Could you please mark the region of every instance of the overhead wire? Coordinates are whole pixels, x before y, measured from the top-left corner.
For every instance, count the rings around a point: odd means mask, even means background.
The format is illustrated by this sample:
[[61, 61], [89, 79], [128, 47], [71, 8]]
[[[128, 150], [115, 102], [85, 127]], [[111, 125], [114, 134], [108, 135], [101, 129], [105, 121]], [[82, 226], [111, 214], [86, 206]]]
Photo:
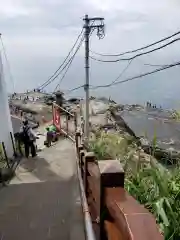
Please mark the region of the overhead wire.
[[84, 87], [86, 85], [82, 84], [84, 85], [80, 85], [72, 89], [68, 90], [66, 94], [68, 94], [74, 91]]
[[147, 72], [146, 73], [137, 75], [133, 77], [127, 78], [121, 81], [117, 81], [117, 80], [116, 78], [116, 82], [112, 82], [108, 84], [96, 86], [94, 86], [90, 89], [94, 89], [103, 88], [110, 87], [114, 85], [121, 84], [126, 82], [135, 80], [139, 78], [141, 78], [145, 76], [153, 74], [164, 70], [167, 69], [180, 65], [180, 62], [176, 62], [176, 63], [165, 66], [157, 69], [153, 71]]
[[[161, 68], [157, 69], [153, 71], [138, 75], [133, 77], [127, 78], [123, 80], [119, 81], [118, 82], [116, 77], [116, 81], [117, 82], [113, 81], [109, 84], [101, 85], [97, 86], [89, 85], [91, 86], [90, 89], [93, 90], [100, 88], [104, 88], [111, 87], [111, 86], [121, 84], [126, 82], [135, 80], [139, 78], [141, 78], [148, 75], [154, 74], [154, 73], [162, 71], [173, 67], [178, 66], [180, 65], [180, 62], [176, 62], [178, 63], [171, 64]], [[83, 84], [69, 90], [68, 90], [66, 94], [68, 94], [85, 86], [83, 85], [85, 84]]]
[[160, 64], [162, 65], [158, 64], [144, 64], [145, 66], [158, 67], [169, 66], [166, 64]]
[[65, 77], [72, 63], [73, 59], [72, 57], [67, 68], [65, 72], [59, 82], [56, 86], [53, 92], [57, 92], [56, 91], [60, 86], [60, 85]]
[[54, 93], [56, 91], [62, 82], [66, 75], [74, 59], [76, 54], [80, 48], [84, 39], [84, 38], [83, 36], [75, 52], [71, 58], [70, 59], [68, 63], [69, 64], [65, 72], [57, 85], [54, 90]]
[[46, 80], [43, 84], [38, 87], [38, 89], [44, 88], [44, 85], [45, 87], [47, 83], [55, 76], [65, 63], [69, 57], [76, 45], [79, 40], [79, 39], [81, 36], [84, 30], [83, 27], [75, 42], [70, 50], [68, 54], [62, 63], [54, 73], [52, 76], [47, 79], [49, 80]]
[[122, 76], [130, 66], [133, 60], [130, 60], [127, 65], [118, 76], [116, 79], [112, 81], [112, 84], [116, 82], [121, 76], [122, 78]]
[[[60, 81], [55, 88], [54, 91], [55, 92], [58, 88], [62, 82], [66, 75], [69, 69], [74, 58], [73, 56], [70, 61], [70, 63], [61, 79], [60, 80]], [[71, 92], [82, 87], [84, 87], [84, 85], [81, 85], [76, 88], [74, 88], [68, 92]], [[94, 30], [93, 28], [92, 28], [90, 34], [89, 33], [89, 38], [90, 38]], [[94, 23], [95, 21], [94, 19], [91, 24], [91, 28], [92, 27]], [[79, 47], [81, 46], [82, 42], [80, 42]], [[83, 42], [84, 38], [83, 36], [82, 40]]]
[[100, 56], [109, 57], [116, 57], [126, 55], [124, 54], [134, 53], [138, 51], [143, 50], [145, 49], [153, 46], [169, 39], [180, 34], [180, 31], [178, 31], [171, 35], [161, 39], [157, 41], [147, 45], [140, 48], [137, 48], [137, 49], [124, 52], [116, 54], [104, 54], [98, 53], [94, 51], [90, 50], [91, 53], [92, 51], [92, 53]]
[[[83, 32], [83, 28], [79, 35], [75, 43], [70, 51], [68, 55], [57, 71], [42, 85], [41, 84], [41, 89], [45, 88], [46, 87], [59, 76], [66, 67], [67, 66], [68, 66], [63, 76], [60, 80], [60, 81], [55, 88], [55, 90], [59, 87], [66, 75], [68, 71], [75, 56], [77, 52], [71, 57], [65, 66], [59, 74], [58, 72], [58, 75], [54, 78], [53, 78], [55, 74], [59, 71], [62, 66], [66, 61], [67, 59], [70, 55], [77, 43]], [[84, 39], [84, 35], [83, 38], [81, 40], [80, 45], [81, 45]], [[92, 27], [94, 23], [94, 20], [91, 25]], [[81, 46], [78, 46], [78, 51], [80, 47]], [[91, 31], [90, 35], [91, 35], [93, 31]]]
[[2, 35], [0, 33], [0, 39], [2, 47], [6, 61], [8, 70], [9, 72], [10, 79], [12, 83], [13, 87], [13, 92], [15, 92], [15, 83], [12, 73], [9, 61], [7, 55], [6, 51], [5, 46], [2, 39]]
[[67, 66], [71, 63], [79, 49], [83, 41], [83, 37], [81, 40], [81, 41], [76, 50], [72, 56], [64, 66], [59, 73], [55, 76], [47, 83], [45, 84], [47, 85], [42, 86], [44, 87], [40, 89], [43, 89], [53, 82], [63, 71]]
[[166, 47], [180, 40], [180, 38], [176, 38], [178, 39], [175, 39], [170, 42], [168, 42], [168, 43], [161, 46], [153, 49], [146, 52], [140, 53], [135, 55], [131, 57], [126, 58], [122, 58], [113, 60], [104, 60], [95, 58], [91, 56], [89, 57], [92, 59], [96, 61], [102, 62], [106, 62], [111, 63], [122, 61], [127, 61], [132, 60], [140, 56], [148, 54], [161, 49]]

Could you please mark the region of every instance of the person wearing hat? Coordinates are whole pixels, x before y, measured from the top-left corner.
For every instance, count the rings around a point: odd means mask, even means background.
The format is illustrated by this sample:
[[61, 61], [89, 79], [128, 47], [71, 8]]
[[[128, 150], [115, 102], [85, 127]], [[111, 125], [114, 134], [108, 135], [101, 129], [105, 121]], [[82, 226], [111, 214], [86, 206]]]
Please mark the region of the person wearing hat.
[[20, 131], [21, 132], [25, 149], [25, 155], [28, 159], [29, 155], [30, 150], [31, 152], [32, 157], [34, 157], [37, 155], [36, 152], [35, 141], [37, 138], [31, 127], [29, 125], [28, 120], [24, 120], [26, 121], [23, 121], [23, 125]]

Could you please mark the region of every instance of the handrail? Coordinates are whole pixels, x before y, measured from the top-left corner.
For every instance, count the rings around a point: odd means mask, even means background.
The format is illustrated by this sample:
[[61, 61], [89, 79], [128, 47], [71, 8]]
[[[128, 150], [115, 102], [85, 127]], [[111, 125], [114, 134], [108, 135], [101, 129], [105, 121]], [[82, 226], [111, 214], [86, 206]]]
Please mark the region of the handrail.
[[[65, 113], [65, 117], [63, 114], [62, 116], [60, 111], [58, 111], [59, 117], [60, 122], [57, 124], [54, 119], [56, 118], [53, 115], [53, 122], [59, 131], [74, 142], [75, 140], [75, 135], [77, 128], [77, 115], [75, 113], [73, 114], [68, 111], [62, 107], [58, 105], [54, 102], [53, 103], [53, 108], [60, 110], [64, 113]], [[54, 113], [54, 111], [53, 110], [53, 114], [56, 114], [58, 113]], [[65, 119], [65, 123], [64, 121]], [[74, 121], [74, 123], [72, 122]], [[73, 118], [73, 121], [72, 120]]]
[[82, 142], [79, 131], [76, 135], [76, 144], [77, 154], [79, 158], [79, 164], [83, 180], [84, 188], [91, 216], [91, 219], [96, 238], [99, 240], [142, 240], [162, 240], [163, 236], [160, 232], [154, 216], [134, 199], [124, 188], [124, 171], [119, 160], [105, 160], [97, 161], [94, 154], [87, 151]]
[[91, 217], [89, 211], [88, 205], [85, 192], [84, 188], [83, 183], [81, 172], [79, 167], [77, 163], [77, 171], [79, 183], [81, 197], [81, 201], [83, 206], [84, 220], [85, 226], [86, 236], [88, 240], [96, 240], [92, 224]]
[[75, 115], [71, 113], [64, 108], [58, 105], [54, 102], [53, 101], [54, 106], [55, 106], [60, 109], [64, 112], [65, 112], [72, 117], [75, 117]]

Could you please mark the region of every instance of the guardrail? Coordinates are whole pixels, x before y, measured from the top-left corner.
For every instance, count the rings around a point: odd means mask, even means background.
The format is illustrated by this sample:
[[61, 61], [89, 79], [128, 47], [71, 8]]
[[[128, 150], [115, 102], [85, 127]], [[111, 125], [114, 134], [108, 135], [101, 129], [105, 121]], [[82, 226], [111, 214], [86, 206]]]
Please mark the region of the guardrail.
[[9, 159], [7, 155], [7, 151], [5, 150], [7, 150], [4, 142], [0, 142], [0, 169], [5, 168], [12, 169], [16, 161], [16, 159], [19, 155], [19, 152], [17, 148], [16, 147], [16, 139], [14, 142], [14, 138], [12, 132], [8, 133], [10, 134], [11, 144], [12, 142], [13, 154], [12, 159]]
[[164, 238], [160, 233], [157, 225], [154, 216], [150, 213], [131, 196], [128, 193], [124, 188], [124, 181], [125, 175], [119, 160], [105, 160], [97, 161], [93, 152], [89, 152], [81, 142], [81, 135], [78, 131], [76, 134], [76, 146], [78, 159], [78, 163], [83, 180], [83, 184], [91, 218], [91, 220], [95, 234], [97, 240], [152, 240], [161, 240]]
[[72, 113], [64, 108], [61, 107], [55, 103], [53, 103], [53, 123], [61, 133], [62, 133], [67, 137], [71, 139], [73, 141], [75, 141], [75, 134], [77, 130], [77, 117], [76, 113]]

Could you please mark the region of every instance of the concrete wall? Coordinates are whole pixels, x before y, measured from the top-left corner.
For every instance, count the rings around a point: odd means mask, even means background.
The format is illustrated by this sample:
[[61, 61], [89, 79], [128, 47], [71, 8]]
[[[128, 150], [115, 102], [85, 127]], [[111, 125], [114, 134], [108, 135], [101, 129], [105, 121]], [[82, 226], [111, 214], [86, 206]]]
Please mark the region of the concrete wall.
[[6, 88], [6, 85], [3, 73], [3, 66], [2, 62], [1, 53], [0, 54], [0, 143], [4, 142], [6, 148], [7, 154], [7, 156], [11, 158], [13, 155], [13, 147], [10, 135], [10, 132], [14, 133], [13, 132], [12, 124], [11, 120], [9, 107], [8, 102], [8, 96]]

